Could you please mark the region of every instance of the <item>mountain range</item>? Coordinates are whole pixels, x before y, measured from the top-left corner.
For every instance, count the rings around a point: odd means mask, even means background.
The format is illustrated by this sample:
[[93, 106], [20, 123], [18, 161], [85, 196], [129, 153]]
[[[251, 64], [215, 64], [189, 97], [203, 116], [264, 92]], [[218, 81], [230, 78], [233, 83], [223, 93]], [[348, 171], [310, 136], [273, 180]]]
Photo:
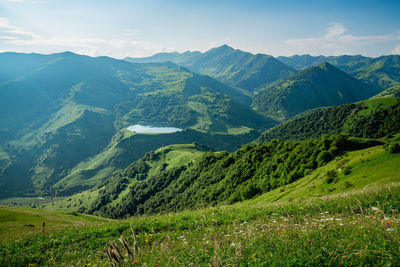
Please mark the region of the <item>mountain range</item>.
[[[68, 52], [48, 55], [5, 53], [0, 55], [1, 66], [8, 66], [7, 70], [3, 69], [0, 88], [0, 135], [2, 140], [1, 147], [4, 161], [1, 166], [0, 191], [3, 197], [17, 192], [34, 193], [51, 188], [62, 179], [72, 176], [77, 187], [70, 192], [89, 185], [94, 186], [90, 179], [98, 174], [104, 179], [118, 168], [124, 167], [158, 145], [165, 145], [173, 143], [198, 141], [215, 146], [220, 149], [234, 149], [254, 137], [255, 132], [276, 125], [275, 121], [258, 114], [229, 96], [235, 90], [209, 77], [196, 74], [174, 64], [136, 64], [105, 57], [93, 58]], [[132, 124], [140, 124], [158, 126], [168, 125], [188, 129], [180, 133], [160, 135], [160, 139], [165, 141], [148, 142], [153, 136], [136, 134], [132, 136], [125, 128]], [[120, 151], [122, 146], [125, 153]]]
[[[364, 79], [381, 73], [392, 84], [399, 81], [396, 75], [397, 57], [393, 56], [374, 59], [356, 56], [335, 58], [336, 66], [326, 62], [313, 66], [317, 61], [311, 58], [300, 72], [299, 62], [291, 67], [269, 55], [247, 53], [224, 45], [205, 52], [162, 53], [146, 58], [128, 58], [121, 60], [105, 57], [88, 57], [69, 52], [46, 55], [34, 54], [0, 53], [0, 127], [0, 193], [2, 197], [38, 195], [71, 195], [83, 190], [89, 190], [110, 179], [147, 153], [168, 145], [197, 143], [207, 145], [212, 149], [232, 152], [257, 138], [266, 130], [305, 111], [320, 107], [341, 105], [369, 98], [379, 93], [395, 96], [398, 88], [395, 86], [385, 91], [380, 82], [370, 82], [372, 78]], [[182, 128], [179, 132], [158, 134], [132, 133], [126, 127], [136, 124], [161, 127], [165, 126]], [[342, 66], [357, 66], [357, 73]]]
[[189, 69], [191, 71], [212, 77], [226, 84], [249, 92], [253, 92], [255, 88], [265, 85], [277, 80], [288, 77], [296, 72], [295, 70], [271, 56], [263, 54], [253, 54], [236, 49], [236, 50], [226, 45], [219, 46], [203, 53], [199, 52], [186, 52], [181, 54], [177, 53], [164, 53], [156, 54], [150, 57], [144, 58], [125, 58], [126, 61], [143, 63], [156, 62], [164, 62], [169, 61]]

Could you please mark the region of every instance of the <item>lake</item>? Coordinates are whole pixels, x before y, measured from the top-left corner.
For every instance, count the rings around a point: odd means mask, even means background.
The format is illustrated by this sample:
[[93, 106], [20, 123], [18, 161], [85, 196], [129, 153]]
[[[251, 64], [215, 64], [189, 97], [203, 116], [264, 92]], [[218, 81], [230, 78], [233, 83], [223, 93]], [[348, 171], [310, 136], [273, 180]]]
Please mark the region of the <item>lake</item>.
[[182, 131], [182, 129], [173, 127], [159, 127], [145, 126], [137, 124], [136, 125], [132, 125], [127, 128], [129, 131], [137, 133], [172, 133], [180, 131]]

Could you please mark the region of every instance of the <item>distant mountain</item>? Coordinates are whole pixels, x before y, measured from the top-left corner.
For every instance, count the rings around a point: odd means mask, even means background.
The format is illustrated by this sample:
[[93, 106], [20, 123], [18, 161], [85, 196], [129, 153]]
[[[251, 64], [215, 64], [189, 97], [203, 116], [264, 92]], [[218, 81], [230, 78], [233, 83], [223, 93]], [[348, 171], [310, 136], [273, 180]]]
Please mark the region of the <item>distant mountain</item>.
[[375, 96], [374, 97], [374, 98], [381, 97], [400, 97], [400, 84], [399, 84], [397, 85], [396, 85], [387, 89]]
[[326, 107], [306, 112], [297, 116], [292, 119], [266, 131], [258, 138], [257, 142], [268, 142], [274, 139], [285, 140], [306, 140], [310, 138], [319, 138], [323, 135], [328, 135], [338, 133], [350, 136], [365, 138], [379, 138], [398, 133], [400, 129], [400, 97], [380, 97], [334, 107]]
[[[49, 190], [60, 181], [67, 177], [78, 187], [72, 190], [68, 183], [56, 188], [60, 191], [70, 192], [78, 189], [80, 184], [86, 188], [101, 179], [105, 179], [116, 170], [122, 168], [148, 151], [167, 144], [184, 142], [202, 141], [220, 148], [232, 150], [254, 138], [258, 130], [270, 127], [277, 123], [256, 113], [232, 99], [229, 95], [233, 92], [231, 88], [207, 76], [198, 75], [171, 63], [136, 64], [105, 57], [94, 58], [66, 52], [57, 54], [47, 55], [7, 53], [0, 54], [0, 138], [0, 195], [4, 197], [19, 192], [32, 194]], [[182, 133], [184, 137], [172, 134], [160, 135], [158, 139], [148, 143], [150, 138], [130, 136], [124, 128], [132, 124], [141, 124], [157, 126], [173, 126], [192, 130]], [[122, 151], [119, 144], [129, 140]], [[220, 138], [225, 138], [225, 142], [216, 142]], [[124, 160], [121, 155], [131, 156]], [[90, 166], [83, 164], [91, 161]], [[121, 153], [130, 150], [130, 154]]]
[[370, 58], [359, 55], [351, 56], [347, 55], [339, 56], [331, 56], [327, 57], [323, 56], [318, 56], [314, 57], [309, 55], [294, 55], [296, 56], [286, 57], [281, 56], [277, 59], [297, 70], [303, 70], [306, 68], [317, 65], [323, 62], [327, 62], [346, 72], [352, 76], [382, 88], [388, 88], [397, 84], [400, 83], [400, 56], [398, 55], [383, 56], [376, 58]]
[[379, 89], [349, 76], [344, 72], [327, 63], [322, 63], [316, 66], [306, 69], [286, 79], [275, 82], [267, 86], [257, 89], [258, 93], [253, 98], [252, 108], [266, 115], [280, 120], [284, 120], [310, 109], [326, 106], [333, 106], [357, 101], [368, 98], [378, 93]]
[[181, 54], [177, 53], [162, 53], [146, 58], [126, 58], [125, 61], [141, 63], [170, 61], [187, 68], [191, 71], [210, 76], [228, 85], [242, 89], [251, 92], [256, 88], [263, 84], [268, 84], [279, 79], [286, 78], [297, 71], [279, 61], [272, 56], [261, 54], [253, 54], [234, 49], [226, 45], [212, 49], [204, 53], [196, 52], [186, 52]]

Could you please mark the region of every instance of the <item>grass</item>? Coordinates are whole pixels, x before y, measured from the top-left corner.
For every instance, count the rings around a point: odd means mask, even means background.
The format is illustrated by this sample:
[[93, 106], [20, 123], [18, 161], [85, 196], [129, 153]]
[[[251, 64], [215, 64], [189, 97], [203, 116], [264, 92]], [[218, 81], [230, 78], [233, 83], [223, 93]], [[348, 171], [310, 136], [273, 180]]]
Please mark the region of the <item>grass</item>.
[[81, 227], [100, 223], [109, 222], [110, 220], [94, 216], [72, 213], [63, 213], [27, 208], [18, 208], [14, 207], [0, 206], [0, 243], [9, 243], [9, 242], [25, 238], [42, 232], [43, 228], [43, 222], [47, 223], [45, 227], [46, 232], [53, 232], [73, 226], [77, 226]]
[[276, 204], [260, 203], [244, 203], [201, 210], [141, 217], [85, 228], [77, 228], [55, 233], [39, 234], [17, 242], [11, 242], [1, 247], [2, 265], [10, 263], [14, 265], [22, 264], [71, 265], [97, 264], [104, 265], [108, 263], [107, 257], [102, 252], [109, 242], [119, 243], [118, 238], [123, 235], [132, 248], [133, 240], [129, 227], [131, 223], [137, 235], [137, 243], [140, 253], [129, 260], [121, 245], [119, 249], [127, 265], [137, 261], [141, 265], [171, 266], [204, 265], [240, 265], [244, 266], [265, 265], [293, 266], [308, 265], [399, 265], [400, 217], [398, 213], [400, 200], [400, 188], [399, 183], [386, 187], [364, 190], [321, 198], [313, 198], [306, 201], [282, 202]]
[[[250, 202], [267, 202], [271, 203], [280, 200], [285, 201], [305, 199], [312, 197], [318, 197], [351, 191], [364, 188], [366, 186], [372, 187], [384, 184], [388, 184], [400, 181], [400, 174], [399, 170], [400, 162], [400, 156], [391, 154], [384, 150], [382, 146], [377, 146], [366, 149], [347, 153], [347, 154], [330, 162], [326, 166], [319, 168], [308, 176], [300, 179], [295, 182], [283, 187], [278, 188], [263, 195], [258, 198], [250, 200]], [[334, 170], [338, 175], [332, 183], [327, 184], [326, 179], [328, 172]], [[345, 175], [345, 169], [347, 169], [351, 172]]]

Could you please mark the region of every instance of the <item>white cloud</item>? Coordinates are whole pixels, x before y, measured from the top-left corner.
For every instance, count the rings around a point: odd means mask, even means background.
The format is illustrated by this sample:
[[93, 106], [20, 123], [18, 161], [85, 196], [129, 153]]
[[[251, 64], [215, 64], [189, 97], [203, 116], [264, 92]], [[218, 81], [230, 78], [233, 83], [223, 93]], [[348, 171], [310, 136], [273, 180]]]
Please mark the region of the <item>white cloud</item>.
[[93, 56], [105, 55], [118, 58], [123, 58], [129, 56], [139, 57], [148, 56], [160, 51], [170, 51], [164, 47], [150, 42], [129, 39], [130, 36], [139, 34], [140, 30], [129, 29], [121, 30], [120, 35], [125, 38], [115, 38], [111, 39], [99, 38], [79, 38], [51, 37], [39, 35], [29, 31], [24, 30], [17, 26], [12, 25], [7, 18], [0, 17], [0, 47], [11, 47], [13, 51], [36, 52], [46, 53], [57, 52], [68, 50], [82, 54]]
[[327, 32], [324, 37], [326, 38], [330, 38], [341, 35], [345, 32], [346, 32], [346, 28], [342, 25], [338, 23], [331, 23], [331, 27], [328, 27], [326, 30]]
[[400, 55], [400, 45], [398, 45], [390, 52], [393, 54]]
[[8, 19], [3, 17], [0, 17], [0, 31], [4, 34], [6, 34], [14, 36], [16, 38], [20, 37], [29, 38], [35, 38], [39, 36], [31, 32], [27, 31], [24, 30], [19, 27], [10, 24], [10, 23]]
[[283, 42], [288, 46], [288, 54], [302, 54], [306, 53], [314, 55], [325, 54], [332, 55], [346, 54], [350, 50], [357, 51], [364, 46], [370, 46], [396, 40], [400, 40], [400, 34], [373, 35], [367, 36], [357, 36], [346, 33], [347, 29], [342, 24], [333, 22], [330, 27], [326, 28], [326, 32], [323, 36], [305, 38], [293, 39], [287, 40]]

